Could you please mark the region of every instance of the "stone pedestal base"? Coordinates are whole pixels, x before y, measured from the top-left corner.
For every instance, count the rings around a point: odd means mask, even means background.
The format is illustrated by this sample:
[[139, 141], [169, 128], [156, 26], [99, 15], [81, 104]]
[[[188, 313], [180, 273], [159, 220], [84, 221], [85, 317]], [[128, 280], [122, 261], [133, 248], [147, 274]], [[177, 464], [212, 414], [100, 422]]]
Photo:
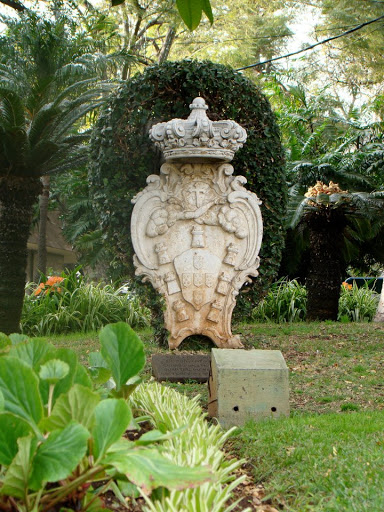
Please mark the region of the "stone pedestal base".
[[283, 415], [289, 416], [289, 396], [288, 369], [280, 351], [274, 350], [248, 350], [212, 349], [211, 372], [209, 383], [209, 389], [208, 412], [210, 416], [216, 417], [224, 428], [243, 425], [248, 419], [260, 420], [265, 418], [276, 417]]

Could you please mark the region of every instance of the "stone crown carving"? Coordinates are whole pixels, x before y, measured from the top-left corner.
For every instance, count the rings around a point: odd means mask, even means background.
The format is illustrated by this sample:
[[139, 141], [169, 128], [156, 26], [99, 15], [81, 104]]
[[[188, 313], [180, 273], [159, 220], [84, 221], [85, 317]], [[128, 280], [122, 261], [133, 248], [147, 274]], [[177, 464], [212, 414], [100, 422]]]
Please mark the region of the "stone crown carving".
[[213, 161], [224, 161], [228, 162], [232, 160], [236, 151], [242, 147], [247, 137], [245, 129], [232, 120], [211, 121], [207, 116], [206, 112], [208, 108], [203, 98], [197, 96], [190, 105], [191, 113], [186, 120], [176, 119], [154, 125], [149, 132], [150, 138], [162, 151], [166, 161]]

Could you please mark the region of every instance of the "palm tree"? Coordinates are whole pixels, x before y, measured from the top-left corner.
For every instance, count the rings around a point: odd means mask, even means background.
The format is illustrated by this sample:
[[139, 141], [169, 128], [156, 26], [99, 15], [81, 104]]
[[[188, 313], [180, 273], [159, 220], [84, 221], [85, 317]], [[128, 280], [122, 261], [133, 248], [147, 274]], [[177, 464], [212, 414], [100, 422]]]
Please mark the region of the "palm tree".
[[[316, 95], [309, 95], [302, 85], [285, 86], [272, 79], [269, 83], [272, 103], [276, 105], [281, 128], [287, 151], [287, 178], [289, 189], [286, 248], [280, 273], [305, 278], [308, 292], [308, 319], [336, 319], [341, 284], [349, 264], [369, 254], [379, 261], [384, 260], [384, 248], [379, 239], [384, 235], [383, 202], [383, 193], [378, 191], [384, 183], [384, 152], [382, 144], [382, 123], [366, 108], [359, 111], [352, 105], [347, 109], [324, 89]], [[309, 191], [312, 197], [304, 197]]]
[[[309, 257], [306, 273], [306, 283], [308, 295], [307, 310], [307, 320], [337, 320], [341, 284], [346, 274], [347, 267], [350, 262], [364, 254], [366, 241], [381, 237], [384, 233], [384, 192], [359, 192], [351, 193], [341, 190], [339, 186], [331, 181], [328, 185], [318, 181], [314, 187], [310, 187], [304, 197], [291, 195], [290, 210], [290, 229], [298, 229], [301, 237], [306, 238]], [[384, 262], [384, 251], [378, 256]]]
[[[40, 178], [56, 172], [62, 172], [83, 165], [87, 157], [87, 146], [90, 130], [84, 126], [84, 122], [92, 111], [103, 103], [103, 94], [107, 89], [106, 84], [99, 84], [86, 65], [92, 56], [82, 54], [77, 61], [71, 47], [72, 60], [68, 60], [69, 53], [65, 54], [65, 47], [70, 46], [64, 18], [54, 21], [41, 20], [35, 13], [29, 12], [19, 20], [9, 22], [9, 35], [0, 39], [3, 58], [0, 67], [0, 289], [0, 331], [7, 333], [18, 331], [23, 300], [27, 259], [27, 241], [30, 231], [33, 208], [42, 189]], [[16, 39], [19, 44], [12, 44]]]

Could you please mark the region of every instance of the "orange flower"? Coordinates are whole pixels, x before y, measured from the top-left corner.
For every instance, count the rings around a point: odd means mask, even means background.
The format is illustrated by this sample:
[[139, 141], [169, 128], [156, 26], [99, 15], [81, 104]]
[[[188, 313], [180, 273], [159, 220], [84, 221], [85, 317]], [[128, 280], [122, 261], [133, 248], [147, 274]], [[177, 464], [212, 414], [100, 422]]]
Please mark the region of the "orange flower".
[[40, 283], [38, 287], [36, 289], [34, 293], [35, 297], [36, 296], [40, 295], [43, 290], [46, 295], [47, 295], [52, 291], [57, 291], [60, 293], [62, 290], [62, 288], [55, 286], [60, 283], [65, 279], [63, 277], [57, 276], [50, 276], [45, 283]]
[[39, 295], [44, 288], [45, 288], [45, 284], [44, 283], [40, 283], [40, 284], [36, 289], [34, 293], [35, 296]]
[[343, 282], [342, 285], [345, 289], [350, 290], [353, 288], [353, 285], [345, 282]]
[[46, 282], [45, 284], [48, 286], [52, 286], [58, 283], [61, 283], [64, 279], [63, 277], [55, 276], [50, 276]]

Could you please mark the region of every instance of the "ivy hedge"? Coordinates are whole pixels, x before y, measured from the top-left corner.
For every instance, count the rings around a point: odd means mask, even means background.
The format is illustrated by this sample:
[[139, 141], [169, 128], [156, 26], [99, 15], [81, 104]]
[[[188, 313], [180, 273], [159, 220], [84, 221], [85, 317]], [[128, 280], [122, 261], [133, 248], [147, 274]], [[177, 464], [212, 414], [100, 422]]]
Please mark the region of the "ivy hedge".
[[285, 214], [287, 194], [284, 167], [284, 153], [281, 145], [279, 130], [268, 100], [250, 80], [228, 67], [206, 61], [183, 60], [152, 66], [123, 85], [112, 98], [108, 106], [100, 115], [91, 143], [92, 159], [90, 170], [91, 195], [103, 230], [106, 244], [116, 256], [114, 265], [120, 275], [132, 276], [133, 270], [130, 234], [131, 198], [146, 185], [146, 177], [150, 174], [158, 174], [161, 163], [161, 155], [148, 136], [148, 131], [153, 124], [175, 118], [185, 118], [190, 114], [189, 105], [196, 96], [204, 97], [209, 107], [208, 115], [212, 120], [233, 119], [247, 130], [248, 136], [246, 144], [236, 155], [234, 161], [235, 174], [244, 175], [248, 181], [247, 187], [256, 193], [262, 201], [261, 209], [264, 223], [264, 235], [261, 253], [260, 275], [246, 295], [242, 293], [236, 309], [244, 314], [252, 308], [278, 271], [284, 242], [283, 219]]

